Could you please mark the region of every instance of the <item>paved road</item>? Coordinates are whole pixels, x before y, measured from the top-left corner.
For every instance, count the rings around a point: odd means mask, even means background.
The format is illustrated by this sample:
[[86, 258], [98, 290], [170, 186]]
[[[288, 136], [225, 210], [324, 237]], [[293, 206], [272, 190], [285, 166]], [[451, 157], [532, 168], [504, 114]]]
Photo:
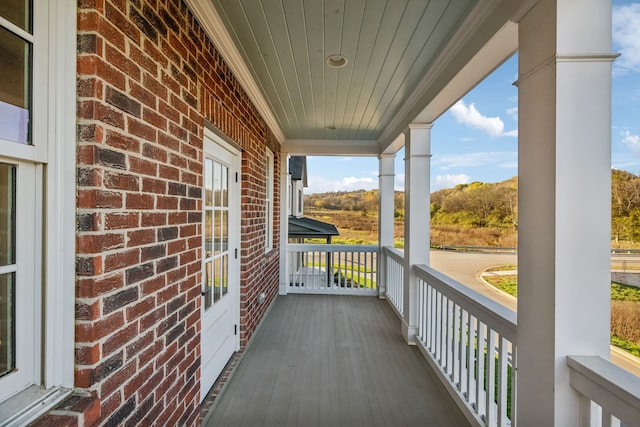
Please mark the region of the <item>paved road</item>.
[[[481, 273], [486, 269], [497, 266], [517, 263], [517, 254], [493, 253], [458, 252], [448, 251], [432, 250], [430, 254], [431, 266], [452, 278], [481, 293], [512, 310], [517, 311], [516, 299], [499, 291], [483, 282], [480, 277]], [[611, 361], [640, 377], [640, 360], [612, 346]], [[640, 260], [640, 258], [631, 256], [630, 259]]]

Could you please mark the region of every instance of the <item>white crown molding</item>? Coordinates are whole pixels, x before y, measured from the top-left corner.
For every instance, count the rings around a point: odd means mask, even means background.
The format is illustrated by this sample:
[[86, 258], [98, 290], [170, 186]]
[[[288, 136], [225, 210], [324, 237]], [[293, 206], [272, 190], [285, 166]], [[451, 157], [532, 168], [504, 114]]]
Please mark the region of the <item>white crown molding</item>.
[[[460, 29], [450, 40], [440, 54], [432, 67], [428, 71], [401, 109], [378, 140], [379, 144], [383, 151], [387, 151], [394, 142], [398, 134], [404, 131], [412, 121], [432, 122], [441, 114], [473, 87], [483, 78], [496, 68], [504, 59], [508, 58], [515, 48], [507, 55], [502, 55], [502, 61], [491, 64], [485, 64], [483, 69], [470, 70], [468, 66], [461, 68], [467, 70], [467, 74], [464, 78], [466, 84], [458, 85], [456, 93], [449, 94], [447, 98], [454, 97], [453, 102], [438, 102], [437, 108], [433, 108], [435, 99], [440, 96], [445, 89], [451, 87], [451, 80], [441, 93], [431, 99], [426, 99], [429, 91], [437, 80], [441, 78], [444, 71], [455, 59], [458, 54], [476, 35], [486, 21], [493, 14], [496, 7], [500, 7], [501, 0], [480, 0], [459, 27]], [[482, 52], [489, 52], [485, 45], [472, 59], [483, 57]], [[426, 117], [420, 117], [424, 111], [431, 105], [433, 111]], [[515, 45], [517, 49], [517, 30]], [[511, 28], [508, 24], [502, 28]], [[494, 40], [495, 35], [487, 44]], [[517, 28], [515, 24], [510, 24]]]
[[241, 55], [234, 43], [223, 22], [215, 9], [211, 1], [193, 0], [185, 0], [185, 2], [216, 47], [248, 95], [279, 142], [283, 142], [285, 137], [274, 114], [255, 81]]
[[310, 139], [308, 140], [285, 140], [282, 144], [282, 151], [294, 155], [312, 155], [345, 156], [378, 156], [380, 153], [378, 144], [374, 141], [370, 140], [322, 140]]

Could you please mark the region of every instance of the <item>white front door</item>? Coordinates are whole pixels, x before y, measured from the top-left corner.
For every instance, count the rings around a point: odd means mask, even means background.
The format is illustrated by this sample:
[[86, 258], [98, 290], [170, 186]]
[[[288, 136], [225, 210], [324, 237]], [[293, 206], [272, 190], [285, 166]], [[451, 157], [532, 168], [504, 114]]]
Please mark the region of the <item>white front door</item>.
[[239, 258], [240, 212], [240, 187], [239, 178], [240, 152], [225, 143], [212, 133], [206, 131], [204, 145], [203, 192], [202, 210], [203, 214], [202, 222], [203, 232], [201, 328], [201, 400], [203, 400], [228, 361], [235, 351], [239, 349], [239, 325], [240, 303], [239, 294], [240, 262]]

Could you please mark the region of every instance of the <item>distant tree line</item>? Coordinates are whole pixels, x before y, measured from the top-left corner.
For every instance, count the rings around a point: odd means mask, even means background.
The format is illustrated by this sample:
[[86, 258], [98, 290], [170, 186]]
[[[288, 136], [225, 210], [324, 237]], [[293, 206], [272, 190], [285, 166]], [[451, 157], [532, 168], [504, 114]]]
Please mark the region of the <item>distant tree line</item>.
[[[305, 210], [311, 209], [328, 210], [337, 210], [361, 212], [365, 215], [372, 214], [377, 214], [379, 194], [378, 190], [359, 190], [347, 192], [337, 192], [317, 193], [305, 195]], [[395, 191], [394, 209], [396, 218], [404, 219], [404, 192]]]
[[[498, 183], [489, 183], [475, 182], [437, 191], [431, 194], [431, 202], [430, 211], [432, 224], [480, 228], [485, 227], [517, 229], [518, 207], [518, 185], [517, 176]], [[616, 241], [640, 242], [640, 176], [626, 171], [612, 169], [612, 196], [611, 205], [612, 227], [612, 238]], [[356, 211], [368, 215], [376, 214], [378, 209], [378, 190], [348, 192], [334, 192], [305, 195], [305, 207], [311, 209]], [[396, 192], [394, 206], [396, 219], [404, 219], [404, 192]]]
[[640, 176], [634, 174], [626, 171], [613, 169], [612, 174], [612, 237], [616, 242], [621, 241], [640, 241]]
[[517, 207], [518, 203], [517, 176], [508, 180], [496, 184], [476, 182], [458, 185], [453, 188], [440, 190], [431, 194], [431, 220], [433, 224], [446, 225], [456, 225], [466, 227], [482, 227], [517, 228]]

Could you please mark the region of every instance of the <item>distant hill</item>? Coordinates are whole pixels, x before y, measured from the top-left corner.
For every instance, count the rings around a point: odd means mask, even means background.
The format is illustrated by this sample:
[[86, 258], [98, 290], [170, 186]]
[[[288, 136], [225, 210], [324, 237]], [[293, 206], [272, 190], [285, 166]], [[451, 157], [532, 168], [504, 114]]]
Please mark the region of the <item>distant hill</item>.
[[[517, 229], [518, 189], [517, 176], [507, 180], [496, 183], [475, 182], [437, 191], [431, 194], [431, 221], [433, 225], [452, 226], [467, 228], [490, 228]], [[616, 241], [640, 242], [640, 176], [626, 171], [612, 169], [612, 238]], [[311, 210], [342, 211], [362, 212], [366, 215], [376, 215], [378, 207], [378, 190], [360, 190], [349, 192], [334, 192], [305, 195], [305, 207]], [[404, 218], [404, 192], [396, 192], [394, 207], [396, 219], [400, 220]]]

